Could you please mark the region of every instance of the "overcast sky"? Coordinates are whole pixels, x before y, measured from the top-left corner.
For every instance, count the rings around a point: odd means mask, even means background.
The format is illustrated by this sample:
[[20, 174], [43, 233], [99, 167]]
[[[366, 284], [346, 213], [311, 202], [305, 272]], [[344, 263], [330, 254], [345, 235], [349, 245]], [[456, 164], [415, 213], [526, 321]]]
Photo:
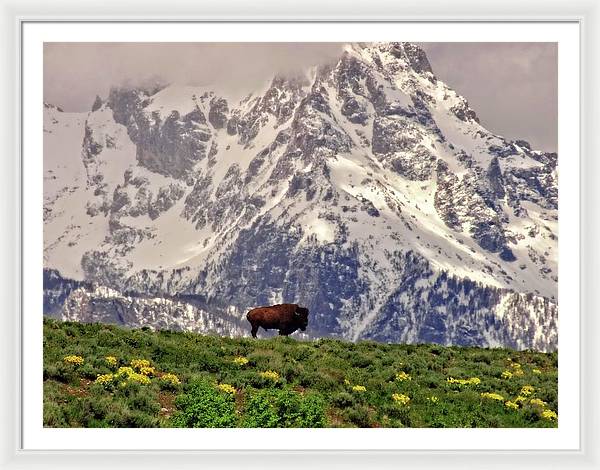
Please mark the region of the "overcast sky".
[[[90, 109], [96, 94], [105, 97], [111, 85], [127, 82], [136, 83], [157, 78], [167, 81], [202, 85], [216, 82], [246, 93], [259, 86], [275, 72], [284, 72], [334, 60], [340, 54], [342, 45], [335, 43], [224, 43], [217, 44], [137, 43], [46, 43], [44, 50], [44, 99], [69, 111], [84, 111]], [[509, 138], [528, 140], [534, 148], [547, 151], [557, 151], [557, 48], [555, 43], [422, 43], [436, 76], [464, 96], [478, 115], [483, 125], [491, 131]]]

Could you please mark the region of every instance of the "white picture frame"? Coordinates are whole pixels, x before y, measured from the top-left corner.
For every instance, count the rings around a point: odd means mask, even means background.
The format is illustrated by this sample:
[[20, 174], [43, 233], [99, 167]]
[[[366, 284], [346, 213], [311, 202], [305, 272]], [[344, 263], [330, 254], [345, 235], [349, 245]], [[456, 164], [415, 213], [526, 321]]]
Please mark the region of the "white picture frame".
[[[598, 264], [598, 251], [592, 242], [598, 238], [597, 216], [593, 214], [594, 202], [599, 200], [594, 178], [599, 172], [590, 149], [598, 148], [598, 137], [591, 126], [598, 121], [598, 92], [594, 90], [594, 83], [598, 83], [598, 7], [593, 0], [576, 2], [550, 1], [543, 4], [532, 1], [490, 2], [484, 6], [469, 0], [458, 0], [447, 6], [436, 0], [403, 5], [363, 1], [348, 7], [337, 1], [319, 5], [316, 1], [287, 6], [269, 2], [253, 5], [254, 11], [240, 1], [210, 7], [188, 3], [169, 5], [159, 1], [144, 2], [143, 7], [131, 1], [121, 3], [117, 8], [94, 3], [85, 6], [61, 0], [47, 6], [39, 1], [3, 1], [3, 59], [2, 88], [5, 106], [1, 121], [0, 140], [5, 148], [5, 157], [2, 161], [3, 214], [9, 229], [2, 232], [3, 266], [1, 288], [6, 311], [2, 318], [4, 341], [1, 396], [3, 416], [1, 462], [8, 468], [26, 467], [38, 465], [102, 467], [109, 465], [116, 467], [198, 465], [223, 468], [245, 466], [267, 468], [276, 466], [297, 467], [309, 465], [378, 467], [397, 466], [399, 462], [410, 467], [420, 465], [431, 468], [471, 465], [493, 467], [520, 466], [533, 468], [552, 465], [568, 468], [594, 468], [600, 463], [593, 444], [598, 438], [598, 408], [594, 401], [598, 387], [598, 372], [593, 362], [599, 351], [593, 335], [598, 332], [598, 322], [593, 314], [598, 298], [593, 286], [596, 281], [594, 269]], [[21, 135], [23, 26], [28, 22], [87, 21], [162, 21], [219, 21], [322, 22], [326, 21], [445, 22], [578, 22], [581, 29], [581, 70], [580, 183], [581, 231], [580, 285], [581, 437], [579, 449], [566, 451], [520, 451], [451, 450], [346, 451], [301, 449], [273, 450], [263, 447], [259, 450], [216, 450], [190, 451], [115, 450], [72, 451], [67, 444], [61, 451], [24, 450], [21, 430], [23, 379], [22, 374], [23, 348], [21, 314], [23, 281], [21, 267], [24, 235], [21, 231], [23, 162], [21, 157], [24, 144]]]

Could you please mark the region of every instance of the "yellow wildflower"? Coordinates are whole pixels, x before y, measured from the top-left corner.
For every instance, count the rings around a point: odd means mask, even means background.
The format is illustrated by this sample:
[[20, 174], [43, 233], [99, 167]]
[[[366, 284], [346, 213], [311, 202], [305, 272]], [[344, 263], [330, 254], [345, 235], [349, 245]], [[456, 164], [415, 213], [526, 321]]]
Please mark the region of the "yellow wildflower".
[[505, 379], [509, 379], [513, 377], [513, 373], [507, 370], [506, 370], [502, 372], [501, 377]]
[[526, 397], [522, 396], [517, 396], [514, 400], [515, 403], [519, 404], [524, 402], [528, 399]]
[[124, 375], [129, 376], [132, 374], [136, 373], [135, 372], [132, 367], [124, 366], [118, 369], [115, 375], [115, 376], [119, 377]]
[[128, 376], [128, 380], [132, 382], [140, 383], [145, 385], [150, 384], [151, 381], [150, 378], [142, 374], [133, 372], [135, 373]]
[[277, 372], [270, 370], [266, 370], [268, 371], [261, 372], [259, 375], [264, 378], [266, 378], [274, 381], [278, 381], [280, 377], [280, 376]]
[[395, 378], [395, 380], [399, 381], [403, 381], [407, 380], [409, 381], [411, 380], [411, 376], [405, 372], [403, 371], [396, 373]]
[[529, 403], [535, 406], [545, 407], [546, 406], [546, 402], [542, 401], [543, 400], [536, 398], [532, 398], [534, 399], [530, 399]]
[[522, 387], [520, 394], [521, 395], [525, 397], [532, 395], [535, 390], [536, 389], [532, 386], [530, 385], [526, 385]]
[[217, 388], [226, 393], [232, 394], [232, 395], [236, 393], [236, 389], [232, 385], [223, 383], [217, 385]]
[[486, 398], [499, 401], [504, 401], [504, 397], [499, 394], [495, 393], [485, 392], [480, 394], [482, 398]]
[[542, 410], [541, 417], [543, 418], [552, 421], [556, 421], [558, 417], [556, 412], [555, 412], [551, 410], [544, 410], [543, 412]]
[[430, 396], [432, 397], [427, 397], [427, 401], [431, 401], [429, 402], [436, 404], [434, 403], [438, 403], [439, 399], [439, 398], [435, 396]]
[[120, 367], [113, 377], [119, 378], [125, 376], [126, 381], [119, 384], [124, 387], [123, 383], [127, 384], [132, 382], [143, 384], [149, 384], [151, 379], [147, 376], [140, 373], [135, 372], [132, 367], [124, 366], [126, 367]]
[[249, 361], [247, 358], [241, 356], [237, 356], [233, 359], [233, 363], [240, 366], [246, 365]]
[[396, 402], [402, 405], [406, 405], [410, 402], [410, 398], [406, 395], [397, 393], [393, 393], [395, 394], [392, 394], [392, 399]]
[[145, 359], [135, 359], [130, 362], [130, 365], [135, 369], [141, 369], [145, 367], [150, 367], [150, 361]]
[[68, 355], [63, 358], [65, 363], [76, 365], [80, 365], [84, 363], [84, 359], [80, 356], [76, 355]]
[[510, 409], [519, 409], [519, 405], [516, 403], [512, 401], [506, 401], [505, 404], [506, 407]]
[[348, 379], [344, 379], [344, 384], [346, 385], [350, 385], [350, 381]]
[[141, 367], [139, 371], [142, 374], [148, 376], [152, 376], [156, 375], [156, 372], [154, 367]]
[[542, 373], [542, 371], [541, 370], [536, 368], [537, 369], [533, 369], [532, 372], [533, 373], [537, 375], [541, 375]]
[[160, 378], [161, 381], [172, 384], [173, 385], [178, 385], [181, 383], [179, 379], [175, 374], [171, 373], [164, 373]]
[[[511, 371], [512, 376], [523, 376], [524, 374], [522, 367], [519, 363], [511, 363], [510, 366], [512, 369], [512, 373]], [[509, 378], [511, 377], [506, 377]]]
[[354, 385], [352, 388], [353, 391], [357, 392], [361, 392], [361, 393], [366, 391], [366, 387], [365, 387], [361, 385]]
[[117, 362], [117, 358], [114, 356], [106, 356], [105, 359], [106, 363], [111, 366], [116, 366]]
[[105, 374], [101, 375], [98, 375], [96, 379], [95, 378], [95, 383], [96, 383], [104, 385], [112, 382], [114, 377], [113, 374]]
[[481, 381], [479, 378], [475, 377], [470, 378], [466, 379], [456, 379], [452, 377], [448, 377], [450, 378], [447, 378], [447, 382], [451, 384], [466, 385], [477, 385], [481, 383]]

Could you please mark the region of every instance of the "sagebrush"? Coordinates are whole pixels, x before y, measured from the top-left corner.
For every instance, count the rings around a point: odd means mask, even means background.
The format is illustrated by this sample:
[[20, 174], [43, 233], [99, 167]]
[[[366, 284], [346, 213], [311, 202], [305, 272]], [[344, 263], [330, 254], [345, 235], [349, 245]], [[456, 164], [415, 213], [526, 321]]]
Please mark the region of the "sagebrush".
[[367, 341], [354, 343], [331, 339], [304, 341], [281, 337], [264, 340], [207, 336], [186, 332], [131, 330], [109, 325], [71, 323], [44, 319], [44, 425], [51, 427], [474, 427], [556, 427], [558, 419], [557, 382], [557, 353], [424, 345], [381, 344]]

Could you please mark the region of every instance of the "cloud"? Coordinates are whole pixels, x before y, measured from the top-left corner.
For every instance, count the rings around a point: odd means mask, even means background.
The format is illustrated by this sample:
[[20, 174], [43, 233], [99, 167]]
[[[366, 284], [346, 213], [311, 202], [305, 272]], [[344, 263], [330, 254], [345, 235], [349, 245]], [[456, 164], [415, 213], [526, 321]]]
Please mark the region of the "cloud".
[[96, 95], [106, 96], [111, 85], [126, 83], [137, 83], [156, 77], [171, 83], [200, 85], [218, 83], [249, 92], [261, 85], [276, 73], [286, 73], [333, 60], [341, 55], [342, 43], [118, 43], [46, 43], [44, 49], [44, 100], [58, 104], [68, 111], [81, 111], [89, 109]]
[[[341, 53], [343, 43], [46, 43], [44, 49], [44, 100], [59, 105], [68, 111], [84, 111], [90, 109], [96, 95], [107, 96], [110, 86], [125, 83], [140, 83], [154, 77], [170, 82], [199, 85], [219, 83], [243, 95], [261, 86], [276, 73], [286, 73], [335, 60]], [[422, 43], [436, 75], [467, 98], [485, 126], [494, 132], [512, 139], [526, 139], [536, 148], [555, 152], [557, 145], [557, 48], [555, 43]]]
[[494, 132], [512, 139], [524, 139], [529, 141], [534, 148], [549, 151], [557, 151], [558, 114], [557, 47], [556, 43], [423, 43], [419, 45], [426, 51], [435, 74], [467, 99], [480, 118], [483, 125]]

